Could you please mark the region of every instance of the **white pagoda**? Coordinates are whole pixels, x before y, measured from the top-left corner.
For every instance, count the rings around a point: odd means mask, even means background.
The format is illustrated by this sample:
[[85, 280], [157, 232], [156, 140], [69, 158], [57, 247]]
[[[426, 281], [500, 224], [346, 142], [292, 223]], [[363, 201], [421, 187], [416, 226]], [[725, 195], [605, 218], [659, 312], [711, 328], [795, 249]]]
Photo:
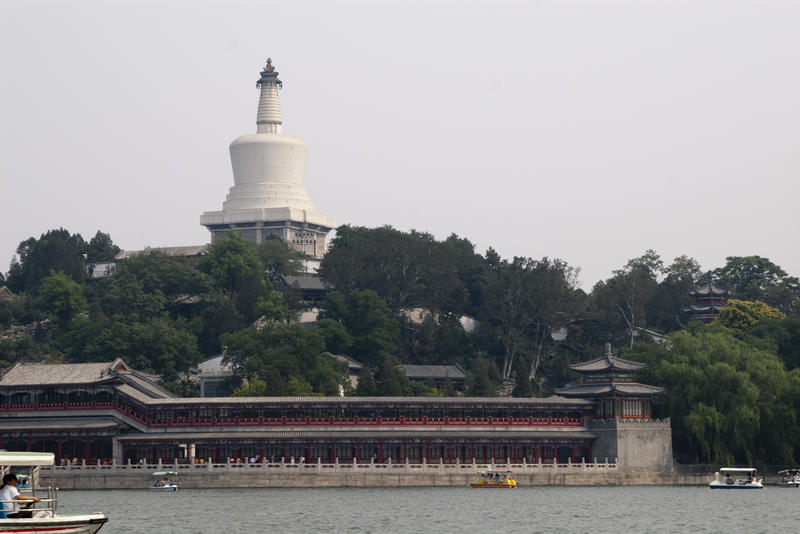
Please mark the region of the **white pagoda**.
[[309, 194], [303, 183], [308, 148], [303, 140], [282, 133], [282, 114], [278, 91], [283, 86], [269, 58], [256, 85], [261, 91], [257, 114], [257, 133], [244, 135], [234, 140], [229, 146], [235, 185], [230, 189], [221, 211], [204, 212], [199, 221], [210, 230], [213, 239], [225, 236], [233, 230], [247, 240], [259, 243], [271, 236], [279, 237], [296, 249], [314, 258], [322, 258], [326, 250], [326, 235], [336, 226], [334, 218], [316, 211]]

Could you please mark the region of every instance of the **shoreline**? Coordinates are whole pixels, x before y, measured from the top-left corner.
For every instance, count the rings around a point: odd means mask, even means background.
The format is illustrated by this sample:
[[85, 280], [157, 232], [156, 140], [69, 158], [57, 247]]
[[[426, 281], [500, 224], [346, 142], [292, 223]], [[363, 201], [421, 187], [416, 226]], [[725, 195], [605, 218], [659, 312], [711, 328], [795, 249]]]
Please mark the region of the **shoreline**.
[[635, 485], [707, 485], [709, 480], [709, 473], [686, 469], [674, 469], [669, 472], [623, 469], [617, 463], [543, 464], [493, 464], [481, 463], [459, 464], [373, 464], [359, 464], [353, 463], [325, 464], [315, 463], [198, 464], [108, 465], [91, 465], [57, 466], [53, 469], [42, 469], [37, 487], [54, 485], [66, 490], [89, 489], [148, 489], [153, 483], [153, 473], [157, 471], [175, 471], [179, 473], [177, 482], [180, 488], [329, 487], [467, 486], [481, 470], [511, 471], [520, 486], [612, 486]]

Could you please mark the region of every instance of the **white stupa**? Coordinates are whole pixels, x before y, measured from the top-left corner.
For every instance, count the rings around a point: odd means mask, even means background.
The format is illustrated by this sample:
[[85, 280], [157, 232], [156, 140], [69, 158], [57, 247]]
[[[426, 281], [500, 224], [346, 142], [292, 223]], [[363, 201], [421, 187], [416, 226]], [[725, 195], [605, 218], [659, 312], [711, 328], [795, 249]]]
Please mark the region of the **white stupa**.
[[257, 114], [257, 133], [244, 135], [234, 140], [229, 146], [235, 185], [230, 189], [221, 211], [204, 212], [199, 221], [211, 231], [213, 239], [235, 231], [248, 240], [259, 243], [269, 236], [277, 236], [295, 248], [314, 258], [322, 258], [326, 249], [326, 236], [336, 225], [333, 218], [316, 211], [309, 194], [303, 183], [308, 147], [301, 139], [282, 134], [282, 114], [278, 91], [283, 86], [269, 58], [256, 85], [261, 91]]

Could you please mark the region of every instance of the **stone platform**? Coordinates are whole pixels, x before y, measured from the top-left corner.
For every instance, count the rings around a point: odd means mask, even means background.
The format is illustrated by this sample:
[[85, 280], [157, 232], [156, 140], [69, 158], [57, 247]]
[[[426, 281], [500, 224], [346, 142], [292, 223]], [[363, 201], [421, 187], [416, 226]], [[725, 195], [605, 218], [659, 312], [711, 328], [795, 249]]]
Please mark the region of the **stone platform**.
[[147, 489], [153, 482], [152, 473], [158, 471], [175, 471], [179, 473], [178, 483], [181, 488], [311, 487], [445, 486], [466, 486], [483, 470], [511, 471], [520, 486], [574, 486], [653, 485], [670, 484], [695, 485], [708, 483], [708, 474], [674, 471], [667, 473], [622, 469], [615, 463], [602, 462], [598, 463], [562, 464], [488, 464], [484, 463], [464, 464], [371, 464], [275, 463], [236, 464], [88, 465], [58, 466], [53, 469], [42, 469], [39, 486], [57, 486], [63, 489]]

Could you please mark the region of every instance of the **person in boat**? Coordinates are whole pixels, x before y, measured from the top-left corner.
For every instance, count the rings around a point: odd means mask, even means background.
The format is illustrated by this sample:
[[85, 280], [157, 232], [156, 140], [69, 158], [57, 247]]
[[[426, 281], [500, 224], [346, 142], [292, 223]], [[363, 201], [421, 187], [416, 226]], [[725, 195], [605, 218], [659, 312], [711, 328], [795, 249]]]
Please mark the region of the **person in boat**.
[[734, 482], [730, 474], [731, 473], [726, 473], [724, 480], [725, 483], [728, 484], [733, 484]]
[[9, 518], [15, 518], [32, 517], [32, 511], [20, 511], [19, 504], [7, 501], [23, 501], [27, 502], [24, 508], [29, 508], [35, 503], [40, 501], [39, 497], [21, 495], [17, 487], [18, 480], [16, 475], [11, 472], [3, 476], [2, 483], [3, 484], [0, 488], [0, 501], [3, 501], [3, 508], [8, 511], [6, 515]]

